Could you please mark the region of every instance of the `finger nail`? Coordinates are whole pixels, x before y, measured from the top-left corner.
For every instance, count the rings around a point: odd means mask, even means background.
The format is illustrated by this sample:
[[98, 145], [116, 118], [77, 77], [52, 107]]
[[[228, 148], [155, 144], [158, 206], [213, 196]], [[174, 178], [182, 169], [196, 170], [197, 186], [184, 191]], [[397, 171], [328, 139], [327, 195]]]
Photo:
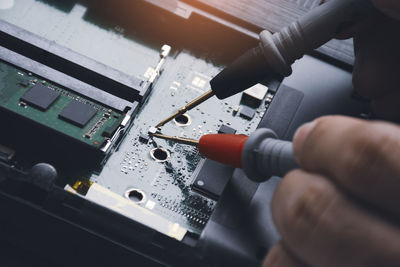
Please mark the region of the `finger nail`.
[[301, 153], [304, 143], [311, 132], [315, 126], [316, 125], [316, 121], [312, 121], [303, 125], [299, 128], [297, 130], [294, 136], [293, 141], [293, 147], [295, 156], [298, 163], [299, 163], [298, 156]]

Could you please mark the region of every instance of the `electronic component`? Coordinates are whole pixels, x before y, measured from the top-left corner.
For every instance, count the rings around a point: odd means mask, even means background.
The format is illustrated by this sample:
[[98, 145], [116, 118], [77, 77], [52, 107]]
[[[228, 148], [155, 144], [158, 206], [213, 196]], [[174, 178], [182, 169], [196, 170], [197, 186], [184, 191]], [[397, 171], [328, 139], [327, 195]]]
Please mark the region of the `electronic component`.
[[150, 127], [148, 131], [148, 133], [151, 134], [149, 135], [154, 134], [158, 132], [158, 128], [154, 127]]
[[113, 125], [106, 127], [102, 134], [102, 136], [106, 137], [111, 138], [117, 130], [120, 125], [118, 122], [114, 123]]
[[267, 93], [269, 89], [265, 86], [261, 84], [256, 84], [243, 92], [242, 96], [241, 103], [250, 107], [257, 108], [260, 106]]
[[145, 134], [140, 134], [139, 136], [139, 140], [142, 144], [143, 143], [147, 144], [149, 140], [149, 136]]
[[20, 99], [23, 102], [27, 103], [32, 106], [42, 111], [46, 111], [50, 106], [52, 104], [53, 104], [60, 95], [60, 93], [40, 84], [36, 84], [25, 93]]
[[267, 105], [271, 104], [272, 100], [273, 100], [274, 94], [268, 93], [266, 98], [265, 101], [265, 105]]
[[195, 172], [196, 178], [191, 186], [192, 190], [212, 199], [217, 200], [222, 193], [231, 176], [233, 172], [233, 168], [209, 159], [205, 159], [203, 164], [199, 164], [199, 171]]
[[240, 117], [244, 118], [248, 120], [252, 120], [255, 114], [255, 110], [247, 106], [242, 106], [240, 112]]
[[[44, 79], [31, 72], [15, 66], [0, 60], [0, 68], [7, 78], [3, 79], [0, 85], [0, 112], [6, 112], [2, 116], [3, 120], [11, 121], [7, 130], [2, 132], [1, 138], [10, 138], [7, 136], [29, 131], [30, 137], [35, 137], [36, 143], [40, 144], [44, 147], [51, 147], [45, 145], [54, 142], [58, 144], [64, 143], [70, 149], [72, 149], [73, 145], [67, 145], [72, 139], [78, 142], [76, 145], [83, 143], [82, 149], [87, 150], [86, 145], [88, 145], [102, 150], [110, 146], [106, 141], [107, 137], [101, 135], [109, 126], [118, 127], [122, 125], [124, 120], [128, 117], [128, 121], [124, 122], [125, 126], [129, 121], [129, 116], [118, 110], [100, 102], [96, 102], [90, 98], [79, 94], [71, 90], [54, 83], [50, 78]], [[13, 147], [17, 151], [27, 149], [28, 151], [33, 144], [22, 137]], [[29, 88], [20, 85], [21, 80], [29, 80], [36, 83]], [[136, 111], [137, 103], [132, 103], [132, 109], [125, 109], [132, 113]], [[22, 64], [28, 60], [25, 58]]]
[[28, 80], [22, 80], [19, 84], [23, 87], [28, 87], [30, 83], [29, 82]]
[[85, 138], [91, 139], [92, 138], [94, 134], [96, 134], [101, 127], [106, 123], [107, 119], [107, 117], [102, 117], [85, 135]]
[[91, 120], [96, 113], [96, 109], [95, 109], [89, 105], [75, 100], [72, 100], [61, 112], [59, 115], [60, 118], [73, 124], [82, 128], [83, 127]]
[[235, 134], [236, 132], [236, 130], [224, 124], [222, 125], [221, 126], [218, 131], [218, 133], [225, 134]]
[[239, 106], [235, 106], [233, 109], [232, 113], [235, 117], [236, 116], [240, 109], [240, 107]]

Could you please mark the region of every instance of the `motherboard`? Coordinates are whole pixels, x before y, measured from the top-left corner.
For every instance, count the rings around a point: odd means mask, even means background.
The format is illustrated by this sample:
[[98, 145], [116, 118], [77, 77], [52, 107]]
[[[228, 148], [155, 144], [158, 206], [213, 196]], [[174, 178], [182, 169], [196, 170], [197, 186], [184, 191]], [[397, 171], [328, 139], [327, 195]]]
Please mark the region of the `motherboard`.
[[[95, 184], [124, 199], [179, 226], [196, 235], [200, 235], [211, 215], [230, 175], [210, 176], [214, 163], [203, 158], [194, 147], [151, 138], [148, 133], [149, 129], [187, 103], [210, 89], [209, 81], [224, 67], [185, 49], [173, 47], [169, 57], [162, 58], [162, 69], [155, 68], [160, 60], [159, 48], [146, 45], [125, 33], [123, 28], [116, 26], [109, 28], [88, 20], [85, 16], [87, 9], [78, 3], [68, 12], [51, 7], [42, 1], [24, 0], [15, 3], [19, 6], [19, 13], [4, 10], [1, 17], [7, 21], [66, 47], [93, 59], [137, 80], [142, 84], [152, 81], [147, 93], [134, 100], [138, 108], [130, 111], [130, 117], [122, 110], [116, 110], [96, 98], [96, 94], [81, 95], [78, 88], [67, 88], [30, 70], [5, 62], [0, 62], [0, 107], [40, 127], [59, 134], [86, 146], [104, 152], [95, 166], [91, 165], [76, 172], [70, 171], [65, 179], [72, 187], [76, 181], [89, 185]], [[163, 126], [162, 133], [170, 135], [198, 139], [205, 134], [224, 133], [251, 134], [257, 127], [274, 96], [266, 85], [259, 84], [243, 93], [223, 100], [213, 98]], [[66, 147], [63, 153], [70, 155], [67, 162], [81, 154], [80, 162], [84, 167], [85, 157], [83, 152], [68, 152]], [[58, 22], [56, 28], [50, 23], [37, 22], [36, 12], [49, 21]], [[118, 133], [122, 134], [110, 149], [110, 141]], [[220, 184], [217, 194], [213, 183]], [[113, 94], [112, 88], [101, 88]], [[93, 85], [103, 86], [100, 82]], [[153, 82], [155, 75], [158, 81]]]
[[[200, 234], [211, 213], [216, 202], [191, 190], [191, 186], [196, 178], [195, 172], [202, 160], [196, 148], [185, 145], [175, 144], [165, 140], [150, 139], [147, 133], [150, 127], [154, 126], [162, 119], [177, 110], [180, 106], [197, 97], [209, 89], [209, 80], [219, 72], [218, 68], [185, 52], [181, 52], [165, 65], [164, 71], [149, 97], [148, 101], [143, 105], [135, 119], [131, 129], [120, 146], [118, 151], [109, 158], [101, 173], [92, 176], [91, 180], [108, 188], [112, 191], [135, 201], [141, 205], [178, 223], [194, 233]], [[223, 101], [213, 98], [196, 108], [162, 127], [162, 132], [171, 135], [199, 139], [202, 135], [216, 133], [222, 128], [229, 127], [239, 134], [248, 134], [255, 130], [265, 111], [265, 103], [256, 109], [241, 105], [241, 95], [236, 95]], [[250, 108], [250, 114], [245, 113]]]

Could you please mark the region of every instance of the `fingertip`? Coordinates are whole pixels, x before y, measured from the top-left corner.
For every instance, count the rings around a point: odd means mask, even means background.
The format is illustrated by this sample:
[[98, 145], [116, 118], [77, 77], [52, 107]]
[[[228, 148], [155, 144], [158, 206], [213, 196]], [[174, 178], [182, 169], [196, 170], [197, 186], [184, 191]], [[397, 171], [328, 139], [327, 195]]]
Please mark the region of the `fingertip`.
[[301, 153], [302, 149], [307, 138], [315, 127], [316, 125], [316, 121], [312, 121], [305, 124], [298, 128], [294, 136], [293, 140], [293, 144], [294, 154], [297, 161], [299, 164], [299, 157]]

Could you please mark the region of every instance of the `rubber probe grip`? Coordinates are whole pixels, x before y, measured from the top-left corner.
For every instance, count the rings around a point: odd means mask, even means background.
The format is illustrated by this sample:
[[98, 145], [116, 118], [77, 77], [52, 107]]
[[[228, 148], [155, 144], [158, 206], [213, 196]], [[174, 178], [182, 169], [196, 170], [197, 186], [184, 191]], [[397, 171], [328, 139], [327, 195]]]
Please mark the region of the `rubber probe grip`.
[[204, 156], [208, 158], [224, 164], [232, 166], [238, 168], [242, 168], [242, 152], [245, 144], [249, 136], [244, 135], [226, 134], [210, 134], [208, 135], [204, 135], [200, 138], [198, 146], [199, 152]]
[[248, 177], [252, 180], [258, 182], [262, 182], [267, 180], [273, 176], [283, 176], [289, 171], [298, 167], [293, 154], [292, 142], [278, 140], [276, 134], [270, 129], [261, 128], [257, 130], [249, 136], [244, 135], [224, 134], [217, 134], [205, 135], [200, 138], [198, 146], [199, 152], [204, 156], [215, 161], [238, 168], [242, 168]]
[[263, 182], [269, 179], [273, 176], [283, 177], [288, 172], [299, 167], [294, 157], [292, 142], [277, 139], [277, 135], [272, 130], [264, 128], [260, 128], [250, 135], [243, 149], [242, 156], [242, 167], [248, 178], [257, 182]]

